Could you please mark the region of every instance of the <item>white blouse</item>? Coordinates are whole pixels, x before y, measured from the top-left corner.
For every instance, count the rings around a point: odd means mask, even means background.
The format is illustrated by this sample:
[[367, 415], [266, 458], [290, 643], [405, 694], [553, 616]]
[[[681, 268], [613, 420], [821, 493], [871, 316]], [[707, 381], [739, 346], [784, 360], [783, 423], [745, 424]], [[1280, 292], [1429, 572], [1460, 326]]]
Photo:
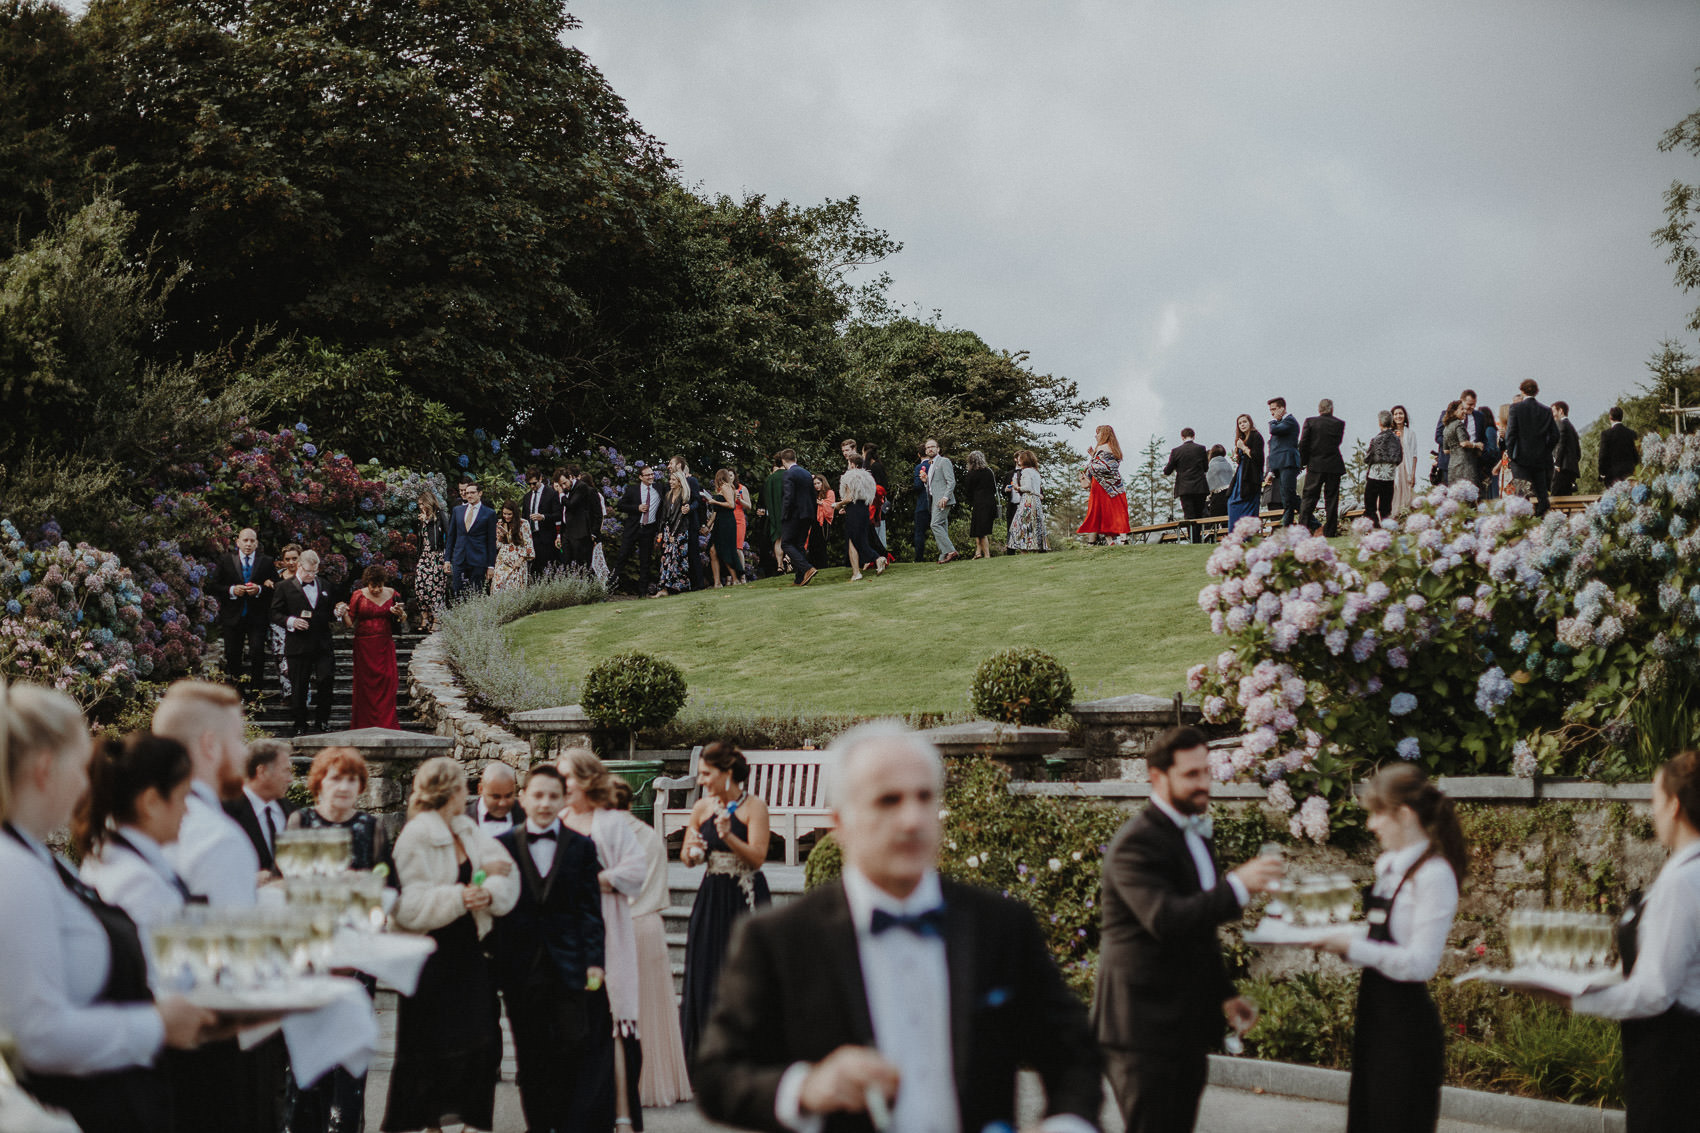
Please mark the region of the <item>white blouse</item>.
[[1639, 954], [1632, 973], [1623, 983], [1573, 998], [1574, 1011], [1616, 1020], [1657, 1017], [1674, 1004], [1700, 1015], [1700, 843], [1691, 843], [1669, 858], [1648, 893], [1638, 931]]
[[184, 895], [174, 882], [175, 873], [165, 857], [163, 847], [135, 827], [125, 826], [118, 831], [136, 852], [109, 840], [102, 842], [99, 854], [85, 859], [81, 869], [82, 879], [108, 903], [122, 908], [141, 929], [174, 919], [185, 905]]
[[[1390, 942], [1379, 942], [1356, 938], [1349, 947], [1346, 959], [1357, 966], [1373, 968], [1389, 979], [1402, 982], [1424, 982], [1435, 976], [1457, 908], [1459, 896], [1457, 878], [1445, 858], [1436, 855], [1421, 865], [1399, 891], [1389, 915]], [[1376, 860], [1374, 895], [1391, 898], [1405, 874], [1429, 847], [1425, 841], [1383, 854]]]
[[164, 1024], [152, 1004], [96, 1004], [111, 971], [110, 942], [104, 929], [86, 905], [60, 880], [49, 849], [23, 834], [27, 847], [5, 834], [0, 834], [0, 951], [0, 1028], [15, 1038], [23, 1066], [38, 1073], [85, 1076], [150, 1065], [164, 1044]]

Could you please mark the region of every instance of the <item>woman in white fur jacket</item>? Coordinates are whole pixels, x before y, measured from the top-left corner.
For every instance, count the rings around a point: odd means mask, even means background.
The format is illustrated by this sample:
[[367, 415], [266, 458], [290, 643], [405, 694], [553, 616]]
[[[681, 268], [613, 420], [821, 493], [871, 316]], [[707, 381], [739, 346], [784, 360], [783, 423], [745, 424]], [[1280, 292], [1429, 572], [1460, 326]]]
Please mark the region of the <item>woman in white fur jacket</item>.
[[453, 1114], [470, 1130], [492, 1130], [495, 1092], [500, 1073], [501, 1043], [497, 990], [479, 940], [489, 932], [495, 917], [509, 913], [519, 896], [519, 880], [507, 851], [465, 815], [468, 792], [465, 771], [457, 760], [439, 756], [424, 763], [415, 775], [408, 806], [409, 820], [395, 843], [393, 855], [401, 891], [394, 915], [398, 929], [430, 935], [438, 947], [424, 966], [415, 995], [401, 998], [398, 1014], [396, 1054], [382, 1131], [398, 1133], [437, 1128]]

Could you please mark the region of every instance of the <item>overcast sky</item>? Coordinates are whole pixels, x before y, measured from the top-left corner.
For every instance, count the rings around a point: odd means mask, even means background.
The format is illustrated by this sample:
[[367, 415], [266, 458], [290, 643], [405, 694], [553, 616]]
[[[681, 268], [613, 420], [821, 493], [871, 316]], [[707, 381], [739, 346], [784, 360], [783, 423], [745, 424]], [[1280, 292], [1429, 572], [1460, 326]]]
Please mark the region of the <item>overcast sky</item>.
[[1373, 434], [1374, 411], [1401, 402], [1426, 423], [1466, 384], [1497, 404], [1528, 376], [1589, 420], [1644, 377], [1646, 358], [1681, 326], [1700, 296], [1683, 297], [1648, 234], [1661, 222], [1661, 192], [1674, 179], [1700, 180], [1700, 163], [1655, 149], [1659, 135], [1699, 105], [1700, 5], [1692, 1], [1402, 3], [1157, 0], [1097, 3], [877, 0], [575, 0], [578, 44], [679, 163], [684, 177], [711, 192], [756, 192], [805, 204], [857, 194], [867, 218], [906, 245], [889, 264], [898, 300], [931, 311], [1111, 400], [1107, 417], [1129, 448], [1191, 424], [1205, 443], [1226, 439], [1241, 410], [1262, 421], [1265, 397], [1284, 393], [1302, 418], [1326, 395], [1354, 433]]

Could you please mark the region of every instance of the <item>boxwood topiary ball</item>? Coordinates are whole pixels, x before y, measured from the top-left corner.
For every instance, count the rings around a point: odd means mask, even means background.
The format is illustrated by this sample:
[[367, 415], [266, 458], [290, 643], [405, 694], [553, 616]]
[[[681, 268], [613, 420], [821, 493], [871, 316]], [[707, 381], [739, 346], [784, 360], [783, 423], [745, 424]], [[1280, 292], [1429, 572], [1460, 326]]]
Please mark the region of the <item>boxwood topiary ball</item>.
[[674, 718], [683, 706], [687, 696], [687, 685], [681, 670], [671, 663], [642, 653], [632, 652], [607, 659], [593, 668], [586, 676], [581, 693], [581, 707], [598, 726], [633, 730], [665, 724]]
[[1070, 709], [1074, 694], [1072, 681], [1066, 668], [1051, 655], [1034, 648], [1014, 648], [993, 655], [985, 660], [976, 672], [971, 689], [974, 711], [982, 717], [1014, 725], [1042, 724]]

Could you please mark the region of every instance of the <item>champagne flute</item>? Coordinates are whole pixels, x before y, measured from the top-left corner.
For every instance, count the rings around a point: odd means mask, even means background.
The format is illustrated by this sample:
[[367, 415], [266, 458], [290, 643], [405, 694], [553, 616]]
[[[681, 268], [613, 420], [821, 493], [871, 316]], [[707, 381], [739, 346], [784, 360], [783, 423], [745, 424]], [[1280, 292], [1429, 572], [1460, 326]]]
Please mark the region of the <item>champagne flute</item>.
[[[1282, 893], [1288, 889], [1284, 877], [1278, 877], [1269, 884], [1268, 888], [1271, 898], [1265, 913], [1270, 919], [1285, 920], [1291, 915], [1291, 910], [1282, 898]], [[1283, 859], [1283, 849], [1279, 843], [1267, 842], [1260, 847], [1258, 856], [1279, 861]]]
[[1345, 924], [1351, 921], [1355, 908], [1354, 892], [1350, 877], [1341, 873], [1331, 875], [1332, 918], [1336, 923]]

